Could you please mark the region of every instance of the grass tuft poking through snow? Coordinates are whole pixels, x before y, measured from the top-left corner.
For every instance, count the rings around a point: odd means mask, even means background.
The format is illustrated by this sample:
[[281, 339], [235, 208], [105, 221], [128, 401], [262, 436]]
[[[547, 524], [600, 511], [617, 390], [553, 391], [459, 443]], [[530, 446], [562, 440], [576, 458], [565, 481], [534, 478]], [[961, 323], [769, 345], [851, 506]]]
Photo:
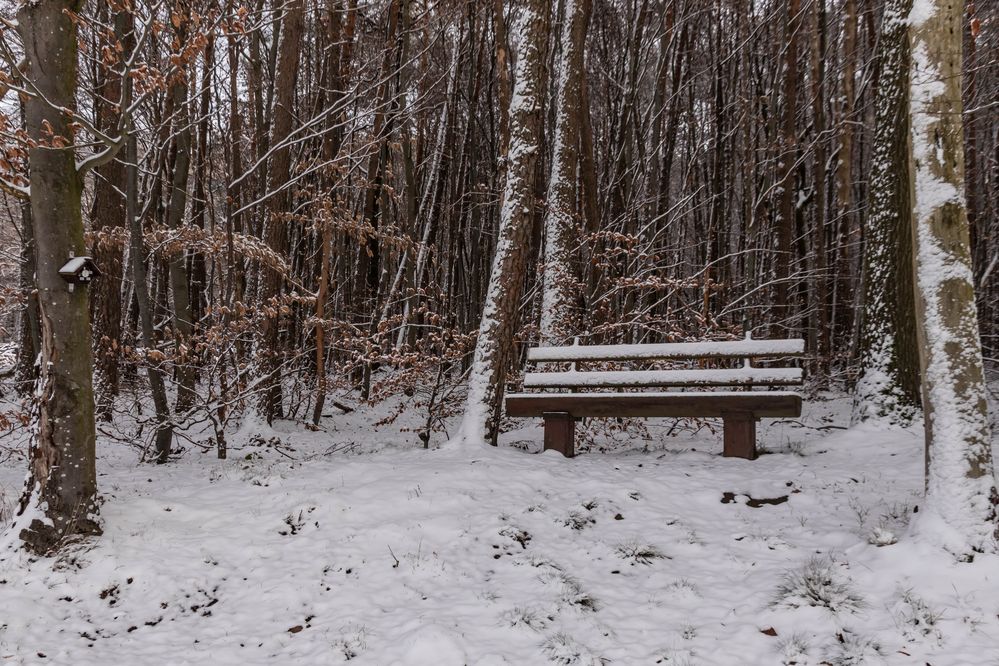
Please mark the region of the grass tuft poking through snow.
[[823, 661], [830, 666], [868, 666], [875, 664], [882, 663], [883, 651], [880, 645], [876, 641], [845, 628], [837, 632], [831, 653]]
[[943, 617], [942, 611], [932, 608], [928, 602], [909, 588], [901, 592], [899, 601], [896, 605], [896, 618], [902, 633], [911, 640], [921, 640], [930, 638], [940, 641], [943, 637], [939, 625]]
[[795, 633], [784, 639], [782, 639], [778, 645], [778, 649], [782, 659], [780, 663], [785, 666], [792, 666], [803, 663], [809, 663], [809, 655], [811, 650], [811, 646], [807, 637], [803, 634]]
[[616, 546], [616, 551], [620, 557], [627, 560], [631, 560], [633, 564], [651, 565], [656, 559], [671, 559], [655, 546], [636, 542], [630, 542]]
[[561, 666], [602, 666], [610, 661], [592, 653], [587, 647], [582, 645], [566, 633], [556, 633], [547, 639], [543, 645], [543, 651], [550, 661]]
[[777, 590], [775, 604], [782, 607], [797, 608], [809, 606], [825, 608], [834, 613], [853, 612], [864, 606], [863, 598], [856, 593], [850, 580], [842, 571], [842, 566], [830, 559], [811, 558], [800, 568], [787, 573]]

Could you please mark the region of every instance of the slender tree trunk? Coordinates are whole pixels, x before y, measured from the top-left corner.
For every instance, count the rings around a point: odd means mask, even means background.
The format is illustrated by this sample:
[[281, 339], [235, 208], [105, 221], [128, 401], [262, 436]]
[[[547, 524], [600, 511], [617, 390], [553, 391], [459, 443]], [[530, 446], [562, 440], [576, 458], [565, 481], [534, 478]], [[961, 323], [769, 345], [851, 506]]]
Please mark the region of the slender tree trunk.
[[555, 114], [555, 136], [544, 231], [544, 255], [545, 263], [541, 320], [541, 339], [546, 344], [562, 344], [579, 331], [578, 288], [579, 276], [572, 265], [579, 233], [576, 213], [578, 150], [581, 131], [581, 84], [583, 73], [585, 40], [590, 14], [590, 0], [566, 0], [561, 40], [562, 44]]
[[503, 0], [493, 0], [493, 12], [492, 16], [495, 45], [495, 66], [497, 71], [498, 105], [500, 113], [499, 134], [499, 146], [501, 155], [505, 155], [508, 149], [510, 136], [510, 81], [509, 72], [507, 35]]
[[783, 329], [790, 325], [793, 309], [790, 302], [790, 269], [792, 261], [792, 244], [795, 208], [794, 167], [797, 151], [796, 122], [798, 87], [797, 40], [800, 9], [800, 0], [790, 0], [787, 4], [785, 61], [783, 85], [783, 108], [778, 175], [780, 198], [777, 228], [777, 249], [775, 277], [776, 281], [776, 324]]
[[36, 246], [36, 284], [38, 291], [41, 350], [37, 430], [30, 445], [29, 472], [17, 519], [18, 534], [26, 547], [37, 554], [55, 551], [69, 536], [99, 534], [95, 456], [95, 428], [92, 377], [93, 366], [87, 286], [71, 289], [57, 272], [70, 257], [86, 255], [81, 205], [83, 182], [77, 171], [71, 116], [52, 107], [74, 108], [77, 82], [77, 29], [72, 15], [81, 11], [80, 3], [73, 0], [40, 0], [19, 5], [18, 29], [27, 55], [24, 73], [46, 100], [34, 95], [25, 101], [25, 125], [28, 137], [36, 143], [29, 150], [28, 163], [31, 186], [31, 210]]
[[813, 310], [814, 314], [810, 335], [814, 336], [815, 374], [823, 378], [827, 374], [830, 351], [829, 318], [828, 300], [829, 294], [826, 201], [827, 164], [826, 67], [827, 28], [826, 23], [826, 0], [814, 0], [813, 16], [815, 27], [812, 49], [812, 86], [815, 145], [813, 172], [815, 195], [815, 222]]
[[[197, 120], [197, 149], [194, 164], [194, 183], [191, 218], [192, 224], [205, 231], [211, 230], [210, 218], [214, 219], [211, 182], [212, 168], [209, 157], [211, 149], [210, 140], [211, 102], [213, 87], [213, 72], [215, 68], [215, 40], [209, 38], [204, 46], [200, 94], [200, 107]], [[190, 278], [190, 308], [193, 337], [199, 337], [199, 327], [211, 302], [211, 286], [208, 279], [208, 266], [205, 253], [194, 247], [188, 256], [188, 271]], [[200, 376], [203, 354], [198, 354], [195, 349], [190, 349], [188, 356], [191, 374], [190, 383], [196, 388]]]
[[[192, 349], [194, 324], [185, 250], [170, 257], [168, 266], [174, 309], [173, 315], [175, 354], [174, 362], [177, 369], [177, 386], [176, 411], [182, 414], [193, 406], [196, 396], [196, 374]], [[171, 88], [175, 118], [174, 129], [175, 136], [173, 170], [167, 216], [167, 225], [170, 229], [179, 231], [184, 224], [188, 199], [187, 191], [191, 162], [192, 124], [189, 109], [188, 82], [187, 62], [183, 62]], [[175, 28], [176, 41], [183, 47], [187, 39], [186, 22], [181, 22], [181, 26]], [[181, 3], [175, 11], [184, 12], [190, 11]], [[183, 60], [186, 56], [180, 53], [177, 60]]]
[[[270, 248], [283, 256], [287, 248], [287, 223], [282, 217], [291, 201], [290, 192], [273, 193], [286, 185], [291, 175], [291, 148], [283, 144], [292, 132], [294, 121], [293, 104], [299, 66], [304, 16], [304, 0], [292, 0], [286, 7], [276, 73], [277, 87], [273, 112], [273, 122], [270, 145], [275, 147], [268, 172], [268, 187], [271, 192], [266, 208], [265, 237]], [[282, 391], [280, 371], [282, 363], [279, 336], [282, 309], [273, 303], [270, 315], [265, 318], [261, 333], [261, 376], [266, 378], [260, 402], [261, 412], [269, 422], [282, 415]], [[283, 277], [275, 270], [264, 267], [259, 298], [263, 304], [279, 298]]]
[[845, 0], [844, 4], [842, 85], [839, 102], [839, 128], [836, 173], [837, 236], [836, 259], [836, 270], [838, 277], [835, 298], [835, 335], [844, 341], [852, 335], [854, 318], [852, 306], [852, 298], [856, 282], [850, 279], [852, 261], [851, 256], [855, 230], [854, 223], [855, 216], [853, 193], [853, 185], [855, 82], [857, 54], [857, 0]]
[[[161, 364], [161, 355], [156, 353], [157, 340], [154, 324], [153, 302], [150, 297], [139, 198], [139, 161], [137, 140], [130, 126], [125, 148], [125, 194], [126, 216], [130, 231], [129, 249], [131, 273], [138, 317], [141, 342], [146, 351], [147, 373], [156, 419], [155, 446], [156, 459], [158, 463], [165, 463], [170, 452], [173, 436], [173, 428], [170, 409]], [[127, 21], [115, 28], [120, 31], [117, 36], [128, 53], [135, 48], [134, 21]], [[130, 77], [123, 77], [125, 92], [123, 99], [127, 108], [132, 102], [133, 82]]]
[[40, 351], [40, 342], [38, 296], [34, 286], [36, 269], [34, 236], [31, 213], [31, 204], [29, 200], [19, 202], [22, 235], [21, 256], [20, 285], [26, 294], [26, 301], [21, 314], [19, 350], [15, 372], [15, 382], [19, 395], [26, 396], [31, 393], [38, 377], [38, 367], [36, 362]]
[[[105, 234], [125, 228], [125, 201], [122, 193], [124, 185], [124, 167], [120, 161], [114, 160], [97, 170], [90, 218], [92, 229], [97, 237], [92, 253], [104, 276], [92, 285], [91, 315], [97, 339], [95, 346], [95, 369], [97, 416], [101, 421], [111, 421], [114, 400], [118, 393], [122, 310], [120, 289], [123, 277], [123, 250], [115, 243], [106, 241]], [[120, 74], [109, 69], [100, 70], [99, 96], [95, 105], [98, 127], [109, 134], [117, 130], [120, 112], [115, 107], [121, 92]], [[113, 18], [118, 33], [128, 25], [129, 17], [124, 11], [116, 11]], [[106, 5], [100, 3], [98, 11], [103, 12], [102, 21], [107, 19]]]
[[507, 178], [501, 212], [497, 244], [473, 361], [466, 411], [462, 428], [462, 440], [466, 445], [486, 441], [495, 444], [498, 433], [498, 422], [505, 385], [506, 367], [512, 351], [517, 318], [530, 251], [530, 240], [534, 220], [536, 171], [543, 119], [542, 108], [545, 86], [544, 72], [549, 4], [543, 0], [530, 0], [524, 8], [521, 20], [521, 39], [510, 111], [510, 144], [506, 156]]
[[912, 149], [915, 202], [913, 229], [916, 299], [926, 433], [926, 510], [920, 514], [919, 530], [959, 558], [970, 560], [977, 552], [994, 552], [999, 534], [995, 505], [999, 502], [993, 469], [982, 356], [974, 294], [967, 213], [965, 201], [961, 79], [963, 2], [956, 0], [916, 0], [909, 18], [912, 31]]

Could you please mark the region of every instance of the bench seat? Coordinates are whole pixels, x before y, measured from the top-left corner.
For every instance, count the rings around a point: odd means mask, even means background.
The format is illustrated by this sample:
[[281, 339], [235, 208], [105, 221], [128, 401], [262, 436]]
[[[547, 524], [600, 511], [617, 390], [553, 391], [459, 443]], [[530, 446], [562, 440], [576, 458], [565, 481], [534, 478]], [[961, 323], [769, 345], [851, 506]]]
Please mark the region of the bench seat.
[[801, 384], [804, 372], [799, 368], [750, 368], [729, 369], [649, 370], [634, 371], [548, 372], [527, 373], [524, 377], [524, 388], [619, 388], [706, 386], [780, 386]]
[[802, 402], [801, 396], [793, 392], [686, 392], [530, 394], [520, 393], [508, 394], [506, 398], [506, 413], [512, 417], [541, 417], [546, 413], [564, 412], [576, 418], [589, 417], [672, 417], [722, 418], [729, 412], [750, 412], [758, 418], [792, 418], [801, 416]]

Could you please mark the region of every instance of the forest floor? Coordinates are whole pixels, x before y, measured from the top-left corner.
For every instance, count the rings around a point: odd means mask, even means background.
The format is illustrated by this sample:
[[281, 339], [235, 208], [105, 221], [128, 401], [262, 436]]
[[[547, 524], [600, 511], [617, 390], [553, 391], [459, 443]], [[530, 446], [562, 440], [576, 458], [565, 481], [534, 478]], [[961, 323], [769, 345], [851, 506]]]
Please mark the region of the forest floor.
[[[377, 427], [361, 412], [330, 420], [325, 431], [311, 432], [300, 424], [248, 425], [233, 435], [228, 461], [194, 447], [165, 467], [139, 463], [136, 448], [103, 437], [98, 446], [105, 535], [52, 559], [0, 553], [0, 664], [330, 664], [348, 661], [378, 665], [622, 664], [713, 665], [794, 664], [904, 664], [937, 666], [999, 664], [999, 556], [983, 556], [961, 565], [907, 533], [906, 523], [922, 499], [922, 430], [889, 432], [847, 427], [848, 399], [828, 396], [808, 400], [801, 420], [764, 423], [759, 440], [770, 452], [753, 462], [720, 457], [720, 431], [662, 422], [647, 425], [650, 441], [638, 442], [633, 431], [596, 434], [594, 450], [569, 461], [553, 453], [532, 456], [542, 436], [538, 424], [522, 422], [493, 450], [414, 449], [414, 433], [400, 433], [400, 424]], [[9, 499], [19, 491], [25, 463], [14, 455], [0, 466], [0, 488]]]

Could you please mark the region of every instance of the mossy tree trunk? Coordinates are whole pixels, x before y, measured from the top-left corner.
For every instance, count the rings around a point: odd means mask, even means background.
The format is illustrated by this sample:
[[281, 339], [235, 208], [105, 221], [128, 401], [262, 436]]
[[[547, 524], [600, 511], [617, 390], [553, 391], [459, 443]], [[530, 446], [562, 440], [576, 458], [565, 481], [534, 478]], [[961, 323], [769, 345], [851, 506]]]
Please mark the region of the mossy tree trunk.
[[962, 112], [962, 28], [963, 3], [958, 0], [915, 0], [909, 19], [912, 33], [911, 99], [915, 211], [912, 223], [916, 290], [916, 309], [920, 346], [926, 437], [926, 510], [920, 514], [919, 530], [961, 559], [970, 560], [976, 552], [995, 551], [997, 533], [996, 510], [997, 497], [990, 444], [983, 365], [974, 290], [967, 211], [965, 202]]

